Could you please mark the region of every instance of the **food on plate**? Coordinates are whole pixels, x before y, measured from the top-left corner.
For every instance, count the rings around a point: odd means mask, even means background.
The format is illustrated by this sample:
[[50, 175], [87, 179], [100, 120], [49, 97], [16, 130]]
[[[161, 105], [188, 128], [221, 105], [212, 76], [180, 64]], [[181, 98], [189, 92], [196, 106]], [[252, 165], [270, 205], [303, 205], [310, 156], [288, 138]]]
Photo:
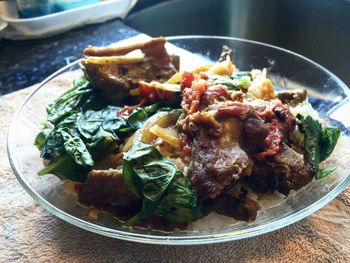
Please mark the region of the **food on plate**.
[[253, 194], [278, 192], [286, 196], [316, 179], [320, 179], [332, 173], [337, 167], [323, 167], [320, 163], [330, 156], [340, 136], [339, 128], [326, 126], [308, 102], [306, 90], [276, 90], [264, 70], [239, 71], [232, 62], [231, 50], [225, 46], [218, 62], [208, 65], [200, 65], [191, 71], [184, 71], [179, 68], [179, 57], [167, 53], [164, 38], [156, 38], [140, 43], [99, 48], [90, 46], [84, 50], [85, 58], [80, 62], [84, 75], [75, 81], [72, 88], [47, 105], [47, 119], [42, 122], [43, 130], [37, 135], [35, 142], [46, 165], [38, 175], [53, 174], [72, 186], [78, 195], [79, 203], [95, 211], [107, 211], [122, 220], [126, 226], [148, 226], [164, 229], [185, 228], [187, 223], [200, 219], [213, 211], [237, 220], [251, 222], [256, 219], [260, 206]]

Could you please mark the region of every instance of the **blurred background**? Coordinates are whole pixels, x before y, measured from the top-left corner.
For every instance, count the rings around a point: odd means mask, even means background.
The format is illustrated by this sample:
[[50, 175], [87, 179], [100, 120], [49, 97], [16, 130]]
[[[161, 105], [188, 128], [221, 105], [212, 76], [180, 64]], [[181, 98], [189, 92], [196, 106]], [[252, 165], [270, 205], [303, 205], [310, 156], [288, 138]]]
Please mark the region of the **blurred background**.
[[39, 0], [35, 1], [25, 0], [0, 1], [0, 77], [0, 95], [8, 93], [37, 83], [58, 69], [82, 56], [81, 50], [88, 44], [103, 46], [142, 33], [152, 36], [193, 35], [215, 35], [237, 37], [259, 41], [279, 46], [299, 53], [319, 63], [340, 77], [346, 84], [350, 85], [350, 35], [348, 31], [350, 27], [350, 0], [344, 0], [201, 0], [103, 0]]

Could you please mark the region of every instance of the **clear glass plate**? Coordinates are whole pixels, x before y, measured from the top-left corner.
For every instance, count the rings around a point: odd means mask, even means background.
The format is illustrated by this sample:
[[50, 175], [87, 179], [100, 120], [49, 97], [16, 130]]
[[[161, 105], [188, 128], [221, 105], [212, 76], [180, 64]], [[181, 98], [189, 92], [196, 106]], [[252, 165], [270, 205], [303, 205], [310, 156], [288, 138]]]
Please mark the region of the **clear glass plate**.
[[[178, 230], [168, 233], [155, 230], [125, 228], [118, 221], [107, 214], [102, 214], [97, 221], [89, 219], [87, 210], [76, 204], [76, 197], [64, 193], [63, 183], [55, 177], [50, 175], [41, 177], [37, 176], [37, 172], [43, 165], [37, 149], [33, 144], [34, 138], [41, 128], [39, 121], [46, 118], [45, 105], [60, 94], [65, 89], [70, 88], [73, 78], [80, 73], [78, 61], [63, 68], [42, 82], [38, 88], [29, 96], [19, 110], [10, 127], [8, 138], [8, 155], [13, 170], [18, 180], [30, 195], [43, 207], [58, 217], [74, 225], [99, 234], [115, 238], [132, 241], [157, 244], [200, 244], [221, 242], [251, 237], [278, 229], [293, 223], [309, 215], [324, 206], [334, 198], [346, 187], [350, 180], [350, 167], [347, 162], [350, 150], [348, 137], [350, 120], [346, 114], [349, 110], [349, 90], [343, 82], [325, 68], [302, 56], [287, 50], [261, 43], [240, 39], [220, 37], [197, 36], [169, 37], [169, 42], [178, 47], [189, 51], [197, 55], [202, 59], [215, 61], [219, 56], [222, 46], [226, 45], [233, 49], [234, 64], [241, 70], [248, 70], [252, 68], [267, 68], [274, 84], [280, 88], [293, 88], [298, 87], [307, 88], [312, 97], [310, 101], [320, 114], [328, 122], [339, 125], [343, 133], [342, 140], [332, 158], [328, 161], [328, 165], [337, 166], [336, 172], [320, 181], [314, 181], [275, 206], [260, 214], [255, 222], [249, 224], [242, 222], [232, 224], [204, 227], [184, 231]], [[174, 48], [171, 52], [180, 52], [183, 56], [182, 50]], [[189, 54], [187, 59], [189, 63], [194, 61]]]

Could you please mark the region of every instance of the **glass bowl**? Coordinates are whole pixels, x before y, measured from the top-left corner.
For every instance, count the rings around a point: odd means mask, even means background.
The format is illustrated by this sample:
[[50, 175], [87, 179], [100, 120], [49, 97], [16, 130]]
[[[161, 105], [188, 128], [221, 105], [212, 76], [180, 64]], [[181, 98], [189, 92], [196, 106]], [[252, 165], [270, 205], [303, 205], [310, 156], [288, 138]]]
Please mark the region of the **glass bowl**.
[[342, 141], [338, 145], [336, 151], [328, 162], [333, 166], [339, 167], [335, 173], [321, 180], [312, 182], [308, 185], [277, 204], [259, 214], [255, 222], [251, 223], [240, 222], [233, 224], [228, 223], [219, 225], [204, 226], [199, 229], [193, 228], [186, 230], [176, 230], [172, 232], [163, 232], [149, 229], [127, 228], [111, 216], [103, 213], [98, 220], [88, 219], [88, 210], [76, 204], [76, 197], [70, 194], [65, 194], [62, 182], [52, 175], [38, 177], [37, 172], [43, 165], [37, 149], [33, 144], [35, 136], [41, 128], [39, 121], [46, 118], [45, 105], [71, 86], [73, 78], [78, 74], [82, 74], [79, 69], [79, 60], [58, 71], [42, 82], [36, 90], [28, 97], [19, 110], [13, 121], [9, 130], [8, 141], [8, 154], [11, 165], [16, 177], [32, 198], [54, 215], [74, 225], [99, 234], [115, 238], [131, 241], [156, 244], [201, 244], [222, 242], [241, 239], [258, 235], [278, 229], [293, 223], [311, 214], [325, 205], [338, 195], [348, 184], [350, 180], [350, 167], [347, 162], [346, 157], [350, 156], [348, 147], [349, 119], [346, 113], [349, 109], [349, 90], [345, 84], [333, 74], [318, 64], [302, 56], [287, 50], [270, 45], [252, 41], [234, 38], [201, 36], [181, 36], [177, 37], [169, 37], [168, 41], [179, 48], [170, 45], [171, 52], [182, 53], [186, 65], [197, 59], [216, 61], [219, 56], [222, 46], [226, 45], [233, 49], [233, 61], [240, 70], [248, 70], [252, 68], [267, 68], [271, 79], [278, 88], [292, 89], [296, 87], [306, 88], [311, 96], [310, 101], [314, 107], [326, 121], [338, 125], [343, 133]]

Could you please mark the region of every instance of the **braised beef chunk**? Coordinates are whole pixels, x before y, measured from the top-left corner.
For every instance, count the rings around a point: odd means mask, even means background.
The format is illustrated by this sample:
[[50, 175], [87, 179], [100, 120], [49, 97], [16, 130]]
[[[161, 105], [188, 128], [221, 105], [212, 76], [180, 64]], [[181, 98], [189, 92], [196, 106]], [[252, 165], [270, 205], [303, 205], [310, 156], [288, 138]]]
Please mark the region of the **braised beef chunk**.
[[190, 170], [192, 183], [197, 195], [200, 200], [204, 200], [208, 198], [214, 198], [220, 194], [224, 188], [238, 180], [240, 172], [248, 165], [249, 161], [248, 155], [242, 149], [239, 144], [241, 134], [240, 121], [236, 119], [229, 119], [220, 122], [221, 127], [220, 134], [209, 135], [208, 126], [203, 126], [196, 124], [192, 124], [195, 126], [193, 134], [192, 155], [192, 164]]
[[279, 172], [278, 175], [279, 180], [278, 187], [278, 191], [284, 194], [284, 195], [288, 195], [291, 190], [297, 190], [311, 182], [314, 176], [315, 172], [305, 155], [302, 147], [298, 144], [294, 142], [290, 142], [289, 145], [283, 142], [281, 149], [278, 154], [274, 157], [274, 161], [276, 165], [285, 166], [284, 170]]
[[[179, 65], [178, 58], [169, 56], [164, 46], [165, 42], [165, 38], [155, 38], [149, 41], [132, 45], [128, 45], [119, 47], [104, 47], [106, 48], [89, 47], [84, 50], [84, 53], [87, 57], [81, 64], [86, 75], [91, 82], [94, 88], [108, 101], [114, 103], [127, 103], [130, 98], [129, 90], [136, 88], [139, 81], [144, 81], [149, 82], [153, 81], [164, 82], [177, 72], [176, 65]], [[114, 57], [121, 56], [138, 49], [142, 51], [144, 57]]]
[[304, 156], [294, 150], [285, 143], [283, 142], [281, 145], [280, 150], [274, 157], [274, 161], [277, 163], [286, 165], [291, 168], [299, 168], [303, 167], [304, 163]]
[[258, 161], [259, 162], [255, 162], [252, 173], [251, 175], [242, 177], [240, 180], [248, 187], [254, 191], [257, 192], [263, 193], [270, 192], [274, 192], [277, 188], [278, 182], [278, 178], [272, 166], [264, 162]]
[[245, 176], [241, 178], [242, 182], [254, 191], [259, 192], [272, 192], [276, 190], [287, 196], [291, 190], [297, 190], [306, 185], [313, 179], [315, 173], [311, 165], [301, 152], [298, 152], [294, 149], [301, 149], [296, 146], [290, 147], [286, 144], [282, 142], [282, 146], [279, 152], [269, 161], [259, 161], [255, 162], [252, 174], [249, 176]]
[[304, 163], [302, 166], [290, 167], [290, 171], [285, 173], [280, 173], [279, 178], [278, 191], [284, 194], [284, 195], [288, 195], [291, 190], [297, 190], [311, 182], [314, 176], [315, 172], [313, 168], [307, 159], [308, 158], [304, 158]]
[[307, 94], [306, 90], [304, 89], [296, 89], [294, 90], [286, 90], [278, 91], [276, 95], [277, 98], [280, 99], [283, 104], [287, 104], [293, 106], [295, 106], [300, 103], [306, 100]]
[[254, 146], [262, 143], [269, 133], [269, 129], [268, 125], [264, 123], [264, 121], [256, 116], [254, 116], [247, 118], [243, 123], [243, 133], [245, 141], [249, 146]]
[[227, 216], [232, 217], [237, 220], [251, 222], [255, 220], [257, 215], [257, 212], [260, 208], [259, 204], [255, 201], [245, 196], [235, 197], [230, 194], [226, 193], [222, 193], [217, 197], [208, 201], [208, 205], [211, 209], [220, 214]]
[[129, 217], [138, 212], [141, 208], [142, 203], [128, 188], [123, 180], [121, 170], [111, 169], [107, 170], [93, 170], [88, 174], [88, 178], [86, 183], [81, 186], [79, 193], [79, 202], [85, 205], [105, 210], [123, 217]]

